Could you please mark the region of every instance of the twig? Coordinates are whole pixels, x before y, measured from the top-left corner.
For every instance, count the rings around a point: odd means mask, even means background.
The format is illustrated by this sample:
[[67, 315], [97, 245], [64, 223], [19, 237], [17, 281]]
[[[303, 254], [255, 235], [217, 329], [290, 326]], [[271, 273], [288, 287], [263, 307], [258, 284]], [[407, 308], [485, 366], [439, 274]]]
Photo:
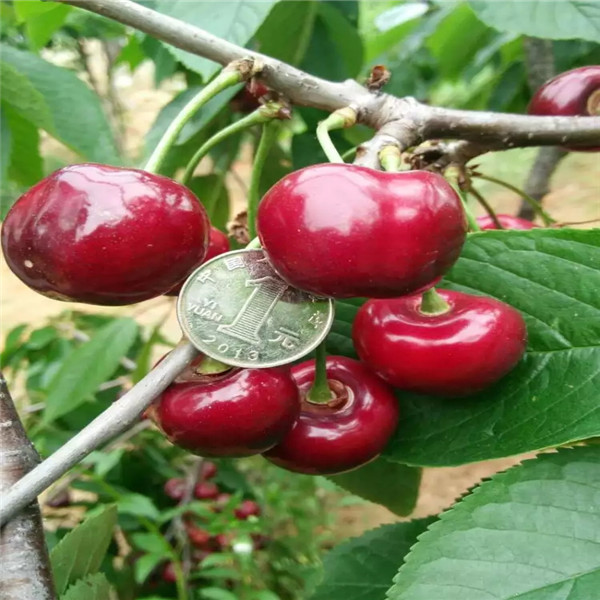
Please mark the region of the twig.
[[[0, 597], [4, 600], [52, 600], [56, 598], [43, 529], [39, 506], [35, 498], [30, 498], [18, 508], [23, 508], [22, 512], [4, 525], [0, 533], [0, 556], [2, 556], [2, 567], [0, 571]], [[0, 429], [2, 440], [0, 451], [0, 493], [2, 494], [23, 474], [39, 463], [39, 456], [27, 437], [14, 405], [3, 375], [0, 372]]]
[[176, 348], [136, 385], [52, 455], [14, 484], [5, 495], [0, 510], [0, 524], [4, 523], [20, 510], [35, 499], [39, 494], [90, 453], [130, 427], [137, 422], [141, 414], [151, 403], [175, 378], [198, 353], [189, 342], [182, 340]]

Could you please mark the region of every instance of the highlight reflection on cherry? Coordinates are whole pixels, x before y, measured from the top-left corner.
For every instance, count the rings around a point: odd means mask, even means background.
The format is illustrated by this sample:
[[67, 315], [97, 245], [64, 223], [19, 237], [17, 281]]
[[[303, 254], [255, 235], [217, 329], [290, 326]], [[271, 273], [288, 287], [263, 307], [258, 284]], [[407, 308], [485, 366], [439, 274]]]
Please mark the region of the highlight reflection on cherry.
[[397, 388], [425, 394], [456, 397], [472, 394], [487, 387], [509, 372], [517, 363], [525, 351], [527, 335], [525, 323], [519, 312], [510, 306], [493, 298], [477, 296], [440, 289], [439, 294], [449, 303], [450, 308], [447, 313], [432, 315], [420, 312], [421, 296], [410, 296], [386, 300], [369, 300], [359, 309], [353, 325], [353, 341], [360, 358], [381, 377]]
[[311, 360], [293, 367], [292, 375], [298, 386], [302, 400], [300, 416], [291, 430], [279, 444], [264, 454], [265, 458], [277, 465], [292, 471], [310, 474], [333, 474], [348, 471], [367, 463], [380, 454], [397, 426], [399, 415], [398, 403], [389, 387], [359, 362], [342, 356], [329, 356], [327, 360], [327, 375], [336, 399], [332, 406], [311, 403], [305, 398], [314, 380], [315, 361]]

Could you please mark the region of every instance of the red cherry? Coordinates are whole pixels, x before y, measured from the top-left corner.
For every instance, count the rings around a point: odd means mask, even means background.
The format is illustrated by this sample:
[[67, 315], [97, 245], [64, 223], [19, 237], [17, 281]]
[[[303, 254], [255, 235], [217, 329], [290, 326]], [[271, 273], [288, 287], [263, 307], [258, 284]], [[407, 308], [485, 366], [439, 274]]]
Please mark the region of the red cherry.
[[197, 499], [206, 500], [211, 499], [215, 499], [219, 494], [219, 488], [215, 483], [211, 482], [201, 482], [195, 485], [194, 491], [194, 495]]
[[[199, 260], [194, 268], [198, 267], [201, 264], [219, 255], [229, 251], [230, 245], [228, 237], [222, 232], [216, 228], [211, 226], [210, 229], [209, 243], [205, 255], [203, 253], [199, 255]], [[168, 296], [177, 296], [186, 280], [186, 277], [166, 294]]]
[[270, 540], [269, 537], [262, 534], [252, 533], [251, 536], [253, 543], [254, 549], [258, 550], [265, 549]]
[[260, 107], [260, 98], [268, 93], [269, 89], [261, 82], [255, 79], [251, 79], [236, 95], [231, 102], [232, 107], [234, 111], [244, 113], [249, 113]]
[[353, 325], [353, 341], [360, 358], [381, 377], [398, 388], [424, 394], [456, 397], [468, 395], [484, 389], [509, 372], [517, 363], [525, 351], [527, 335], [526, 326], [519, 312], [510, 306], [495, 299], [445, 290], [438, 292], [451, 306], [447, 313], [433, 315], [420, 312], [421, 298], [416, 296], [385, 300], [370, 300], [359, 309]]
[[2, 248], [10, 268], [23, 282], [36, 291], [55, 299], [106, 305], [120, 305], [138, 302], [163, 294], [186, 277], [198, 263], [198, 257], [203, 257], [208, 243], [209, 221], [205, 210], [191, 191], [171, 179], [135, 169], [128, 169], [96, 164], [77, 164], [58, 170], [38, 183], [17, 200], [5, 219], [2, 231]]
[[329, 356], [327, 360], [327, 374], [336, 400], [329, 405], [315, 404], [305, 399], [314, 380], [315, 360], [308, 361], [293, 367], [292, 373], [303, 398], [301, 413], [293, 428], [279, 445], [266, 452], [264, 456], [270, 461], [288, 470], [311, 474], [333, 474], [352, 470], [374, 459], [383, 449], [397, 426], [399, 415], [398, 403], [389, 387], [359, 362], [342, 356]]
[[174, 500], [179, 501], [184, 497], [185, 493], [186, 485], [184, 480], [180, 478], [171, 478], [165, 483], [164, 487], [164, 491], [167, 496]]
[[231, 544], [231, 535], [225, 534], [218, 534], [212, 538], [212, 542], [214, 550], [219, 551], [228, 548]]
[[164, 581], [171, 583], [175, 583], [177, 580], [177, 578], [174, 566], [172, 562], [168, 562], [165, 566], [162, 572], [162, 577]]
[[186, 528], [186, 532], [190, 541], [194, 546], [202, 548], [207, 547], [211, 539], [211, 535], [206, 531], [200, 528], [194, 526], [190, 526]]
[[214, 462], [208, 461], [203, 461], [200, 468], [200, 477], [203, 479], [211, 479], [216, 476], [218, 470], [217, 466]]
[[467, 226], [459, 197], [445, 179], [438, 174], [422, 171], [388, 173], [346, 164], [319, 164], [296, 171], [283, 178], [268, 191], [258, 207], [257, 225], [260, 240], [275, 270], [293, 286], [321, 296], [346, 297], [358, 296], [387, 297], [405, 294], [424, 286], [447, 271], [458, 257], [466, 236]]
[[227, 493], [220, 493], [215, 500], [213, 507], [214, 512], [221, 512], [229, 502], [231, 499], [232, 495]]
[[297, 417], [299, 410], [298, 391], [287, 369], [279, 368], [247, 369], [232, 369], [219, 375], [200, 375], [195, 370], [202, 357], [192, 362], [160, 396], [153, 412], [156, 422], [171, 442], [203, 456], [216, 457], [241, 457], [261, 453], [276, 444], [289, 430]]
[[240, 520], [245, 520], [252, 516], [260, 516], [261, 512], [261, 508], [255, 501], [249, 500], [244, 500], [234, 511], [236, 518]]
[[[538, 227], [530, 221], [518, 217], [505, 214], [497, 214], [496, 216], [503, 228], [515, 230], [528, 230]], [[498, 229], [490, 215], [481, 216], [476, 218], [477, 222], [482, 230], [494, 230]]]
[[[541, 86], [532, 99], [528, 108], [529, 114], [536, 115], [561, 116], [600, 116], [600, 65], [593, 65], [578, 68], [562, 73], [551, 79]], [[569, 150], [582, 151], [600, 151], [600, 146], [587, 148], [579, 147], [570, 147]]]

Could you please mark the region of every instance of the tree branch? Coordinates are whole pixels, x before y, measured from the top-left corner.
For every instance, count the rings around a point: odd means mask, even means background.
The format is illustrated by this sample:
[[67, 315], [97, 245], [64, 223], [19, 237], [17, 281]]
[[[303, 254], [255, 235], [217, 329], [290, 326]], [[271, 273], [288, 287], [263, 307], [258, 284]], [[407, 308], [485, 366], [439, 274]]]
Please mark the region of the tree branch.
[[[0, 530], [0, 556], [2, 556], [2, 569], [0, 569], [0, 597], [4, 600], [52, 600], [56, 598], [46, 545], [39, 506], [33, 497], [23, 504], [23, 510]], [[0, 447], [0, 494], [2, 494], [23, 475], [39, 463], [39, 456], [27, 436], [18, 415], [8, 389], [4, 376], [0, 372], [0, 431], [2, 435], [2, 443]]]
[[4, 523], [20, 510], [34, 500], [43, 491], [91, 452], [121, 433], [137, 422], [142, 413], [160, 393], [164, 390], [199, 352], [187, 341], [182, 341], [172, 352], [130, 390], [52, 455], [16, 482], [3, 497], [3, 501], [0, 510], [0, 525]]

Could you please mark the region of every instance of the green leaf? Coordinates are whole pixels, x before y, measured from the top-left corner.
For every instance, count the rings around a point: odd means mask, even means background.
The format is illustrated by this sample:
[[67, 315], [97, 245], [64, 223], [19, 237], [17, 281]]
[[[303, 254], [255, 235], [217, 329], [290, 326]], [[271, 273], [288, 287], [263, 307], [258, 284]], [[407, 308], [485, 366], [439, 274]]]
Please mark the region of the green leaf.
[[224, 175], [213, 173], [205, 176], [194, 177], [190, 182], [188, 186], [206, 208], [211, 224], [218, 229], [225, 230], [230, 214], [230, 201]]
[[5, 369], [11, 359], [22, 346], [22, 336], [28, 326], [25, 324], [21, 324], [11, 329], [6, 336], [3, 350], [0, 356], [0, 363]]
[[327, 478], [352, 493], [372, 502], [383, 505], [391, 511], [399, 515], [409, 515], [416, 505], [421, 477], [421, 469], [411, 467], [397, 463], [393, 463], [383, 458], [379, 458], [356, 470]]
[[131, 539], [135, 547], [148, 553], [162, 554], [164, 555], [165, 549], [170, 547], [167, 541], [158, 533], [151, 532], [149, 533], [136, 533], [132, 534]]
[[56, 591], [60, 595], [72, 584], [82, 577], [96, 573], [99, 569], [112, 537], [113, 530], [117, 522], [117, 513], [115, 505], [110, 505], [94, 516], [89, 518], [65, 535], [53, 549], [50, 556]]
[[37, 127], [29, 120], [19, 115], [9, 104], [2, 104], [2, 112], [6, 119], [10, 132], [11, 145], [8, 172], [9, 178], [25, 186], [35, 185], [43, 176], [43, 166], [39, 148], [40, 138]]
[[4, 186], [8, 171], [10, 160], [12, 145], [12, 137], [8, 119], [5, 113], [0, 106], [0, 182], [4, 188]]
[[429, 518], [383, 526], [367, 532], [359, 537], [351, 539], [335, 547], [325, 555], [323, 579], [309, 600], [381, 600], [403, 560], [418, 537], [434, 519]]
[[277, 2], [258, 30], [256, 37], [259, 43], [261, 53], [283, 61], [296, 66], [301, 62], [307, 50], [311, 37], [319, 3], [315, 0], [290, 0], [283, 2]]
[[[522, 312], [528, 326], [529, 340], [526, 356], [510, 374], [483, 392], [464, 399], [444, 399], [400, 392], [401, 414], [399, 427], [384, 454], [388, 459], [419, 466], [449, 466], [514, 455], [600, 435], [600, 408], [597, 391], [600, 386], [600, 274], [600, 230], [540, 230], [526, 232], [508, 231], [487, 232], [470, 235], [459, 260], [443, 281], [443, 286], [465, 292], [492, 296], [510, 304]], [[352, 355], [351, 324], [361, 300], [337, 301], [336, 320], [327, 345], [331, 352]]]
[[536, 600], [587, 600], [596, 597], [600, 584], [600, 505], [597, 500], [600, 483], [600, 447], [579, 447], [537, 457], [496, 476], [481, 485], [446, 513], [421, 536], [401, 567], [387, 596], [389, 600], [429, 600], [434, 597], [449, 600], [473, 600], [482, 598]]
[[66, 593], [60, 597], [60, 600], [115, 600], [115, 594], [104, 574], [100, 573], [96, 573], [78, 581], [67, 589]]
[[596, 42], [600, 39], [600, 4], [595, 0], [562, 0], [558, 2], [550, 2], [543, 0], [504, 0], [500, 2], [491, 2], [487, 0], [469, 0], [469, 4], [478, 17], [484, 22], [495, 29], [535, 37], [561, 40], [566, 39], [584, 39]]
[[38, 127], [50, 132], [53, 130], [52, 117], [48, 106], [42, 94], [34, 87], [26, 76], [20, 73], [10, 64], [2, 60], [0, 63], [0, 89], [2, 89], [2, 101], [10, 105], [15, 112]]
[[164, 561], [165, 557], [165, 553], [163, 549], [160, 553], [152, 554], [146, 554], [142, 556], [136, 561], [134, 566], [135, 572], [135, 580], [138, 584], [142, 584], [161, 561]]
[[14, 2], [15, 11], [19, 21], [25, 23], [30, 45], [32, 49], [37, 50], [45, 46], [52, 36], [64, 23], [66, 18], [72, 7], [67, 5], [58, 3], [38, 0], [18, 0]]
[[208, 600], [239, 600], [239, 597], [227, 590], [221, 588], [213, 587], [203, 587], [200, 591], [200, 598]]
[[120, 359], [125, 356], [135, 340], [138, 328], [134, 320], [129, 318], [119, 318], [99, 329], [91, 339], [72, 351], [48, 386], [46, 404], [43, 420], [48, 423], [78, 407], [94, 394], [100, 384], [107, 380], [118, 369]]
[[86, 159], [102, 163], [118, 164], [120, 160], [110, 127], [102, 108], [98, 96], [70, 70], [53, 65], [35, 54], [18, 50], [5, 44], [1, 44], [2, 60], [13, 66], [19, 73], [27, 78], [32, 85], [45, 100], [52, 116], [54, 127], [49, 133]]
[[[276, 0], [264, 0], [260, 2], [249, 0], [234, 0], [226, 2], [203, 2], [195, 3], [191, 11], [189, 0], [158, 0], [155, 9], [164, 14], [182, 20], [187, 23], [201, 28], [216, 36], [243, 47], [250, 40], [269, 13]], [[181, 62], [190, 69], [200, 74], [206, 81], [220, 69], [220, 65], [201, 57], [189, 53], [169, 45], [165, 47]]]
[[160, 513], [150, 498], [141, 494], [133, 493], [129, 493], [120, 497], [117, 502], [119, 513], [124, 514], [129, 514], [135, 516], [144, 517], [157, 521], [160, 517]]

